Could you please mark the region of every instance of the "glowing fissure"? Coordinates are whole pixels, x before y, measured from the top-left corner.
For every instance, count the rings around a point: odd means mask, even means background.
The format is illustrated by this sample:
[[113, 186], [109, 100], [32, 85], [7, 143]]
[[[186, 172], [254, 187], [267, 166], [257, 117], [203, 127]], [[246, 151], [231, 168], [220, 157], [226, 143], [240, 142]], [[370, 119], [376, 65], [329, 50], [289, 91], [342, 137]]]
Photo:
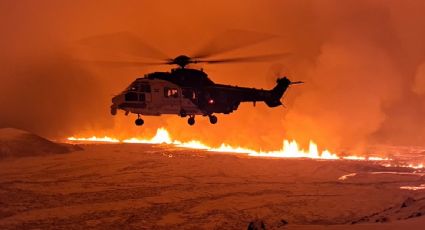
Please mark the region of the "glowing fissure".
[[97, 137], [83, 138], [69, 137], [68, 141], [91, 142], [122, 143], [149, 144], [171, 144], [178, 147], [196, 149], [217, 152], [242, 153], [247, 154], [251, 156], [266, 157], [295, 158], [304, 158], [319, 159], [334, 160], [338, 159], [353, 160], [387, 161], [392, 159], [375, 157], [349, 156], [341, 157], [336, 154], [326, 150], [319, 152], [318, 146], [312, 141], [310, 141], [308, 151], [301, 149], [296, 141], [292, 141], [284, 140], [282, 149], [274, 151], [257, 151], [252, 149], [240, 147], [241, 146], [235, 147], [227, 144], [223, 144], [218, 147], [212, 147], [205, 144], [200, 141], [194, 140], [186, 142], [171, 139], [169, 132], [163, 128], [159, 128], [153, 138], [149, 139], [133, 138], [121, 140], [105, 136], [106, 137]]
[[401, 186], [400, 189], [409, 190], [414, 190], [412, 191], [420, 190], [424, 190], [425, 188], [425, 184], [422, 184], [418, 186]]
[[388, 164], [390, 163], [385, 163], [381, 164], [382, 166], [389, 167], [400, 167], [405, 168], [420, 169], [424, 169], [425, 167], [425, 165], [422, 163], [403, 163], [397, 162], [399, 163]]
[[351, 174], [347, 174], [342, 176], [337, 179], [340, 180], [345, 180], [349, 178], [349, 177], [353, 177], [357, 175], [357, 173], [349, 173]]
[[103, 142], [118, 143], [121, 141], [119, 140], [114, 138], [106, 137], [108, 136], [103, 137], [99, 137], [93, 136], [92, 137], [86, 138], [78, 138], [72, 137], [66, 138], [70, 141], [80, 141], [97, 142]]

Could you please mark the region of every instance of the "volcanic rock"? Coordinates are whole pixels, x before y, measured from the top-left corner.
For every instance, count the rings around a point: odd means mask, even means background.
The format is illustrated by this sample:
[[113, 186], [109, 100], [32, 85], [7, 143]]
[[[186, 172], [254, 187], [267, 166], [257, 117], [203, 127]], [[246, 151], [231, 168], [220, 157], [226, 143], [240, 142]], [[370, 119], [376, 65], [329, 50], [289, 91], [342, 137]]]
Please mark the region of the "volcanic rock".
[[405, 208], [408, 207], [415, 202], [415, 199], [411, 198], [413, 197], [409, 197], [402, 203], [401, 208]]
[[281, 219], [279, 225], [281, 227], [286, 226], [288, 223], [289, 222], [283, 219]]
[[266, 229], [264, 221], [259, 219], [258, 219], [251, 221], [249, 224], [247, 229], [250, 230], [264, 230]]

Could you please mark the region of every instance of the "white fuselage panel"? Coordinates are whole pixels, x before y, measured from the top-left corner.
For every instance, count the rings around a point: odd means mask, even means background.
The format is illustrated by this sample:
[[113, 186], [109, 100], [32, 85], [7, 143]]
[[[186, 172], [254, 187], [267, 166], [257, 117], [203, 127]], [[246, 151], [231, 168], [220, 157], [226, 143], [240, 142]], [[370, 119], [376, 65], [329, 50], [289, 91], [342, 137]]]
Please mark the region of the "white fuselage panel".
[[120, 107], [122, 110], [137, 114], [145, 115], [158, 116], [162, 114], [180, 114], [182, 110], [187, 114], [199, 115], [204, 113], [192, 102], [192, 99], [184, 97], [182, 93], [182, 88], [170, 82], [162, 80], [156, 79], [140, 79], [139, 82], [141, 83], [150, 85], [150, 92], [136, 92], [140, 94], [142, 93], [145, 94], [145, 101], [126, 101], [124, 96], [120, 97], [118, 104], [123, 104]]

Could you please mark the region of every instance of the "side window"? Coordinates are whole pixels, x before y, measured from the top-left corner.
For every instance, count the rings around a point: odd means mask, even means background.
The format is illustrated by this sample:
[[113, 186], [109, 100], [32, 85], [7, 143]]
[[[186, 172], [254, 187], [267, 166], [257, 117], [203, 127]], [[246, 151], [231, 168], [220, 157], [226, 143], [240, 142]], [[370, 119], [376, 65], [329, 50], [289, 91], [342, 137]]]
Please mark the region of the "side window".
[[178, 98], [179, 94], [178, 93], [178, 89], [174, 88], [170, 88], [166, 87], [164, 89], [164, 97], [168, 98], [172, 97], [173, 98]]
[[196, 95], [193, 89], [188, 88], [184, 88], [182, 91], [182, 95], [186, 98], [191, 99], [196, 99]]

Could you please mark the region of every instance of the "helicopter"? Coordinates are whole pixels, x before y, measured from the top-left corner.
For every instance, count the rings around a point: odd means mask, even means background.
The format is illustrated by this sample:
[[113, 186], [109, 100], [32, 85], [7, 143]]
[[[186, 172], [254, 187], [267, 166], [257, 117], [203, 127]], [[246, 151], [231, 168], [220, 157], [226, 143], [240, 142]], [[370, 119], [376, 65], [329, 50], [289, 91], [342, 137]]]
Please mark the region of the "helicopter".
[[[293, 82], [286, 77], [278, 77], [274, 88], [268, 90], [219, 84], [212, 81], [203, 69], [188, 68], [189, 65], [201, 63], [215, 64], [220, 63], [243, 62], [251, 62], [262, 61], [276, 58], [287, 54], [278, 54], [220, 59], [208, 59], [208, 57], [218, 52], [205, 51], [200, 54], [192, 57], [185, 55], [180, 55], [174, 58], [169, 58], [165, 59], [161, 62], [149, 63], [137, 61], [126, 62], [103, 62], [103, 64], [116, 64], [136, 66], [150, 64], [160, 64], [173, 65], [178, 66], [166, 72], [154, 72], [146, 74], [142, 77], [135, 79], [124, 91], [112, 97], [112, 104], [110, 107], [110, 112], [113, 116], [117, 115], [119, 109], [124, 111], [127, 116], [130, 112], [137, 115], [135, 122], [136, 126], [141, 126], [145, 123], [141, 116], [159, 116], [165, 114], [177, 115], [183, 118], [188, 117], [187, 121], [190, 126], [195, 125], [195, 116], [203, 116], [208, 117], [211, 124], [216, 124], [218, 120], [216, 114], [229, 114], [238, 109], [241, 102], [252, 102], [255, 107], [256, 102], [263, 102], [270, 107], [275, 107], [283, 105], [280, 100], [290, 85], [304, 83], [300, 81]], [[127, 35], [125, 41], [120, 40], [120, 42], [137, 43], [137, 48], [140, 48], [142, 43], [145, 50], [147, 46], [132, 36], [130, 40]], [[239, 48], [240, 44], [237, 46], [221, 48], [221, 52]], [[266, 39], [256, 39], [252, 44]], [[108, 36], [109, 41], [111, 36]]]

